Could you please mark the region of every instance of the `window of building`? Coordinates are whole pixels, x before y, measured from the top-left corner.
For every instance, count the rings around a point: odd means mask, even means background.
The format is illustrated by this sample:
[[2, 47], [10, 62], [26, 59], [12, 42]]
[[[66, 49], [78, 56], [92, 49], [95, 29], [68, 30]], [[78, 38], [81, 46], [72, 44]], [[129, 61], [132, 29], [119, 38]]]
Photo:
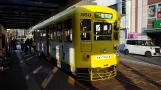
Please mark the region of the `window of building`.
[[126, 0], [122, 0], [122, 14], [126, 14]]
[[153, 23], [156, 19], [157, 18], [151, 18], [153, 19], [148, 19], [148, 25], [152, 25]]

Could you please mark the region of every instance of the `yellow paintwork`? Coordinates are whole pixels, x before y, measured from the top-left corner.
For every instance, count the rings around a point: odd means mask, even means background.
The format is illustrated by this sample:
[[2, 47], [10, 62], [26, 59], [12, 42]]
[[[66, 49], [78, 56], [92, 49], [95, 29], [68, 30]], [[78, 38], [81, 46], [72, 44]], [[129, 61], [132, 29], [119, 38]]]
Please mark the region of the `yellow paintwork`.
[[[76, 58], [75, 59], [75, 66], [78, 68], [91, 68], [102, 67], [100, 68], [108, 67], [103, 65], [109, 64], [108, 65], [109, 68], [112, 65], [116, 65], [118, 63], [119, 57], [114, 57], [114, 44], [119, 44], [119, 40], [117, 41], [106, 41], [108, 42], [102, 41], [103, 42], [99, 41], [95, 42], [94, 39], [94, 28], [93, 23], [96, 22], [102, 22], [104, 20], [105, 22], [112, 23], [112, 27], [115, 20], [118, 20], [118, 25], [120, 25], [120, 21], [119, 19], [120, 17], [118, 13], [114, 10], [113, 9], [101, 6], [94, 6], [88, 5], [90, 6], [82, 6], [77, 8], [75, 12], [76, 12], [75, 14], [77, 21], [75, 26], [78, 26], [76, 27], [75, 36], [75, 41], [74, 45], [75, 51], [75, 57], [78, 57]], [[90, 42], [76, 42], [80, 40], [80, 35], [79, 37], [80, 29], [80, 19], [92, 19], [91, 29], [92, 35], [92, 41]], [[111, 13], [113, 14], [113, 18], [111, 20], [105, 19], [98, 19], [94, 18], [94, 13], [97, 12]], [[112, 58], [107, 60], [95, 60], [95, 58], [94, 57], [98, 55], [104, 55], [100, 50], [104, 48], [107, 48], [108, 50], [108, 55], [112, 55]], [[82, 17], [79, 15], [83, 12], [84, 13], [91, 13], [92, 15], [92, 17]], [[88, 59], [90, 60], [85, 60], [83, 56], [87, 54], [91, 55], [92, 58]], [[91, 48], [92, 50], [89, 52], [81, 52], [81, 48], [82, 49], [85, 48], [87, 50]], [[114, 34], [110, 35], [113, 36], [113, 35]]]
[[[73, 56], [74, 58], [74, 65], [69, 62], [66, 61], [56, 57], [57, 60], [59, 60], [68, 64], [76, 68], [104, 68], [111, 67], [112, 65], [116, 66], [118, 64], [120, 57], [114, 55], [114, 44], [118, 44], [120, 43], [119, 41], [121, 40], [114, 41], [113, 36], [115, 31], [114, 30], [114, 23], [117, 19], [117, 27], [120, 28], [120, 17], [119, 13], [112, 9], [107, 7], [92, 5], [89, 5], [85, 6], [75, 7], [70, 10], [68, 10], [50, 18], [39, 25], [37, 25], [41, 27], [37, 27], [34, 29], [38, 29], [46, 27], [54, 24], [56, 26], [55, 24], [61, 21], [63, 21], [69, 18], [72, 18], [72, 26], [73, 42], [72, 42], [74, 50]], [[107, 22], [112, 24], [112, 34], [109, 36], [112, 36], [112, 40], [110, 41], [94, 41], [94, 22], [103, 22], [101, 21]], [[81, 42], [80, 33], [80, 25], [81, 19], [91, 19], [91, 41], [89, 42]], [[94, 15], [95, 12], [109, 13], [113, 14], [113, 18], [111, 19], [103, 19], [95, 18]], [[96, 60], [96, 56], [106, 56], [104, 55], [109, 55], [112, 57], [108, 59]], [[110, 71], [114, 74], [110, 74], [106, 75], [109, 76], [103, 79], [107, 79], [116, 76], [116, 70], [112, 71]], [[89, 17], [81, 16], [81, 13], [90, 13], [91, 15], [91, 17]], [[107, 53], [103, 53], [102, 49], [107, 48]], [[90, 55], [90, 57], [89, 59], [85, 58], [85, 55]], [[91, 79], [89, 80], [93, 80], [92, 77], [92, 70], [91, 73], [88, 73], [91, 75]], [[119, 35], [118, 37], [120, 37], [120, 32], [118, 29]], [[109, 72], [107, 72], [103, 74], [111, 73]], [[50, 57], [54, 57], [55, 59], [54, 55]], [[101, 75], [100, 77], [102, 77]]]

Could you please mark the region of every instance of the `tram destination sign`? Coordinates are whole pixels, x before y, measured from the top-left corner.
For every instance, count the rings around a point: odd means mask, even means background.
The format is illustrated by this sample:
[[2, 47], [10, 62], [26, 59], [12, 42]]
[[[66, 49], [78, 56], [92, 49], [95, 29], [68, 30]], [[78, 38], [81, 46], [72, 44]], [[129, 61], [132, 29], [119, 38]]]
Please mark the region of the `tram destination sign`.
[[97, 12], [95, 14], [95, 18], [110, 19], [112, 19], [113, 15], [109, 13], [105, 13]]

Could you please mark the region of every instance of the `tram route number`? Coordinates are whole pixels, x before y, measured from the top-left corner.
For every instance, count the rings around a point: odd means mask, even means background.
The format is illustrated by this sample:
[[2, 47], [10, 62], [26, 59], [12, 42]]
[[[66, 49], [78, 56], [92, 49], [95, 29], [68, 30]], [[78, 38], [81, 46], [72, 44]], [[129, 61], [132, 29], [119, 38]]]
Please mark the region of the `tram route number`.
[[91, 17], [91, 13], [81, 13], [81, 16], [86, 17]]
[[107, 56], [96, 56], [96, 60], [107, 59], [108, 59], [112, 57], [109, 55]]

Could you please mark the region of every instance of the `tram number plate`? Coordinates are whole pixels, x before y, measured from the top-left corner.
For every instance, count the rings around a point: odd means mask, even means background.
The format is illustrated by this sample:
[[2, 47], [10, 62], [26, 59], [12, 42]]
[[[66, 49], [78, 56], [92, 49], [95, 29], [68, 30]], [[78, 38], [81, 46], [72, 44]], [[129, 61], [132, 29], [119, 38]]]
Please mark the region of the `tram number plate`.
[[110, 55], [108, 56], [96, 56], [96, 60], [104, 59], [108, 59], [112, 57]]

